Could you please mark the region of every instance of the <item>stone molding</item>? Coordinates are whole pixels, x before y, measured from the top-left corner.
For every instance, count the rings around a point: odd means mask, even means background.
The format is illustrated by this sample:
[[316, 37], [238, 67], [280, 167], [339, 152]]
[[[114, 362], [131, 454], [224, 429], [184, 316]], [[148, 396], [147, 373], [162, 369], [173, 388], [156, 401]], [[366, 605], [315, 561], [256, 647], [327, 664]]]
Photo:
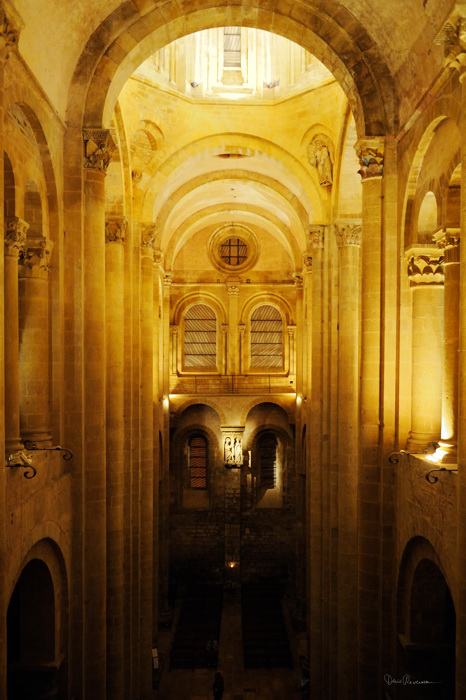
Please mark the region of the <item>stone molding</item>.
[[311, 244], [313, 249], [316, 250], [323, 249], [324, 245], [325, 233], [325, 225], [315, 225], [310, 227], [309, 234]]
[[84, 168], [104, 173], [105, 174], [113, 154], [116, 150], [116, 146], [111, 135], [109, 130], [105, 129], [99, 129], [85, 128], [83, 131], [84, 153], [85, 162], [84, 163]]
[[169, 272], [165, 274], [163, 280], [163, 285], [167, 287], [170, 287], [173, 282], [173, 273], [171, 272]]
[[2, 0], [0, 4], [0, 60], [4, 61], [8, 58], [9, 54], [18, 44], [20, 33], [24, 26], [24, 23], [17, 11], [8, 1]]
[[334, 223], [334, 229], [336, 241], [338, 247], [351, 246], [360, 246], [362, 238], [362, 225], [360, 221], [349, 221], [339, 220]]
[[361, 139], [354, 146], [360, 165], [358, 172], [361, 176], [362, 181], [368, 180], [374, 178], [379, 178], [383, 176], [384, 158], [384, 137], [373, 137], [375, 138]]
[[124, 245], [126, 241], [126, 234], [128, 226], [128, 220], [123, 216], [118, 217], [109, 217], [105, 223], [105, 239], [107, 244], [112, 242], [119, 243]]
[[32, 274], [36, 275], [38, 274], [45, 277], [49, 271], [50, 267], [51, 257], [54, 243], [51, 240], [44, 237], [27, 237], [20, 255], [20, 276], [24, 277]]
[[18, 256], [23, 249], [26, 241], [27, 232], [29, 228], [29, 224], [23, 220], [19, 219], [19, 217], [9, 217], [5, 219], [5, 234], [4, 247], [5, 255]]

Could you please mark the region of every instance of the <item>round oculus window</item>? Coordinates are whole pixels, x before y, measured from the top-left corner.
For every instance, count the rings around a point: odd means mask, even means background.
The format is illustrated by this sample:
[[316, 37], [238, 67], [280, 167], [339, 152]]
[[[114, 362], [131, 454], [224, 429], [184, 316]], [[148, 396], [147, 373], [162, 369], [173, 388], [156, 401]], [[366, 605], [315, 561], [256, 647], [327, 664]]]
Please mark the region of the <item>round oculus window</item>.
[[233, 266], [239, 266], [246, 261], [248, 253], [248, 246], [241, 238], [233, 237], [223, 241], [220, 246], [220, 258], [226, 265]]

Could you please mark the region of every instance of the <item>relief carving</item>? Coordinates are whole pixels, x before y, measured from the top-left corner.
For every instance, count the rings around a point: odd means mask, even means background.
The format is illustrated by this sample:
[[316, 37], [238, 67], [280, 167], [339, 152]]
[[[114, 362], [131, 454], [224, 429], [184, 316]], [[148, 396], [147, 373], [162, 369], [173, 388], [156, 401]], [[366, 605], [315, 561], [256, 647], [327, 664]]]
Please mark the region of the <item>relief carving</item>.
[[84, 168], [106, 173], [108, 166], [115, 151], [116, 147], [109, 130], [103, 129], [83, 129], [84, 151], [84, 158], [85, 156]]
[[4, 243], [6, 255], [18, 256], [24, 247], [27, 231], [29, 228], [29, 224], [17, 217], [10, 217], [5, 220], [5, 238]]
[[325, 134], [319, 133], [312, 140], [308, 147], [308, 158], [311, 165], [317, 169], [319, 178], [320, 185], [326, 187], [330, 186], [333, 182], [333, 145], [331, 141]]
[[105, 227], [105, 239], [107, 243], [112, 242], [120, 243], [124, 244], [126, 241], [126, 235], [128, 224], [128, 220], [124, 217], [114, 217], [106, 220]]

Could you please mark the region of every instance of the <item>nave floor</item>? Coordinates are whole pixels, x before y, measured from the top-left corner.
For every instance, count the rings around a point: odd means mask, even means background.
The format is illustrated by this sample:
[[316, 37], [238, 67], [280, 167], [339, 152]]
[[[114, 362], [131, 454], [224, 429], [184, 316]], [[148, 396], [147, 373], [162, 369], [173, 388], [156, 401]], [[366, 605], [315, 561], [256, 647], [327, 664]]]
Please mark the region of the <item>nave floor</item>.
[[[293, 657], [293, 669], [252, 669], [244, 670], [241, 622], [241, 605], [239, 593], [225, 597], [223, 604], [218, 664], [218, 669], [223, 675], [225, 686], [223, 700], [301, 700], [302, 696], [300, 691], [301, 675], [299, 664], [296, 636], [289, 625], [289, 636]], [[212, 687], [215, 670], [202, 668], [192, 670], [178, 669], [169, 669], [169, 652], [176, 621], [177, 610], [175, 610], [175, 621], [170, 630], [159, 630], [159, 656], [163, 666], [159, 688], [153, 695], [153, 700], [212, 700]]]

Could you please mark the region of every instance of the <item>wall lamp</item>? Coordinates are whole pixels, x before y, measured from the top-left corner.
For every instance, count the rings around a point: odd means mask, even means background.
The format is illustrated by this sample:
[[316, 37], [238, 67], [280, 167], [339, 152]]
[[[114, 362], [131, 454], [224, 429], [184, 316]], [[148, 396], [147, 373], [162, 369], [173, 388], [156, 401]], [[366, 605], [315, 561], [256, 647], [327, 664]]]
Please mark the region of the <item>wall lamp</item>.
[[20, 450], [9, 455], [7, 459], [6, 468], [15, 468], [20, 467], [26, 470], [23, 475], [26, 479], [31, 479], [35, 477], [37, 473], [37, 469], [33, 466], [32, 456], [28, 455], [25, 451], [61, 451], [65, 453], [62, 456], [65, 461], [70, 461], [73, 457], [72, 451], [66, 448], [60, 446], [42, 447], [38, 447], [36, 442], [26, 440], [24, 443], [25, 450], [24, 450]]

